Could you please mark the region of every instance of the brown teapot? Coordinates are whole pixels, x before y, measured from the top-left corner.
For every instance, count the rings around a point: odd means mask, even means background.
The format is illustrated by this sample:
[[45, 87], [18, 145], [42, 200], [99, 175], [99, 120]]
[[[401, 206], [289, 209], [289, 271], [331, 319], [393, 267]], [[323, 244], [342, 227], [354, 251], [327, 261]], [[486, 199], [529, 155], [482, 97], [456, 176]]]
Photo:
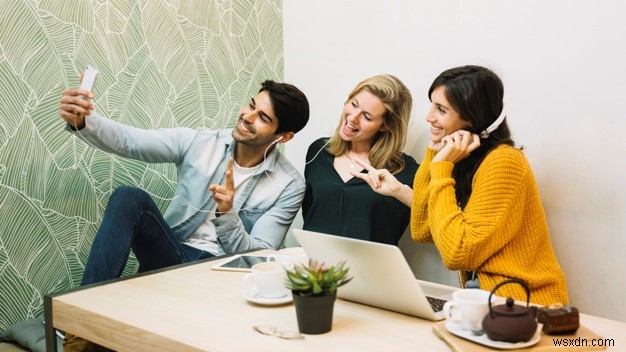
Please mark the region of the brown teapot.
[[[533, 306], [529, 306], [530, 292], [529, 288], [524, 281], [516, 279], [511, 279], [502, 282], [495, 286], [491, 292], [488, 300], [489, 308], [489, 314], [486, 315], [483, 321], [483, 328], [489, 338], [494, 341], [499, 341], [515, 343], [516, 342], [525, 342], [531, 339], [536, 332], [537, 327], [536, 316], [537, 307]], [[527, 295], [527, 306], [518, 305], [514, 304], [514, 299], [510, 297], [506, 299], [506, 304], [496, 306], [492, 307], [491, 300], [492, 296], [497, 290], [501, 286], [509, 283], [517, 283], [521, 285], [525, 288]]]

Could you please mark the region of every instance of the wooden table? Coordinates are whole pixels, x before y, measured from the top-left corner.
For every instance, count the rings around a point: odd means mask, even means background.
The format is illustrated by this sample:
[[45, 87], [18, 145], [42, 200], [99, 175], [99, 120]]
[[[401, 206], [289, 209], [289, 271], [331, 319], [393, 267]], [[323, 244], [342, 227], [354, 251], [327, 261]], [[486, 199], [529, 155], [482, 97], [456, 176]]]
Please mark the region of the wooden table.
[[[46, 296], [45, 301], [48, 351], [54, 350], [54, 328], [70, 332], [117, 351], [238, 351], [243, 350], [266, 351], [379, 351], [394, 350], [449, 351], [447, 345], [432, 333], [432, 322], [339, 299], [336, 303], [332, 331], [321, 335], [306, 335], [303, 340], [289, 340], [263, 335], [253, 330], [253, 325], [269, 325], [285, 331], [298, 331], [294, 306], [290, 303], [280, 306], [262, 306], [247, 302], [243, 297], [243, 273], [211, 270], [218, 261], [205, 261], [189, 265], [180, 266], [155, 273], [83, 288], [62, 294]], [[626, 348], [626, 324], [582, 314], [581, 323], [602, 336], [615, 339], [615, 350]]]

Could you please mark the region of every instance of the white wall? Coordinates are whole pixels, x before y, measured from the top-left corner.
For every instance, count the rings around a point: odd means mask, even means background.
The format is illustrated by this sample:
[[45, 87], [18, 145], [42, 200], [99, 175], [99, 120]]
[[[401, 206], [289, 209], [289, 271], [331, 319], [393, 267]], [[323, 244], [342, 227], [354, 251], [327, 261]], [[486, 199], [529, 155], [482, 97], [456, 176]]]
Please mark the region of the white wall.
[[[622, 276], [626, 246], [626, 183], [621, 180], [626, 171], [622, 153], [626, 148], [626, 109], [622, 103], [626, 85], [625, 21], [626, 3], [619, 1], [586, 1], [580, 0], [532, 1], [350, 0], [322, 0], [314, 1], [284, 0], [285, 80], [301, 87], [310, 99], [312, 117], [310, 124], [286, 148], [287, 156], [303, 171], [306, 148], [314, 139], [330, 133], [336, 123], [347, 94], [358, 81], [374, 74], [389, 73], [399, 76], [411, 90], [414, 98], [413, 118], [407, 152], [421, 161], [427, 138], [426, 124], [423, 117], [428, 108], [427, 89], [434, 78], [444, 69], [465, 64], [478, 64], [490, 67], [500, 74], [504, 82], [509, 123], [517, 143], [526, 145], [525, 151], [537, 178], [550, 227], [554, 248], [567, 277], [571, 303], [586, 313], [626, 321], [626, 307], [620, 294], [626, 291], [626, 282]], [[426, 245], [415, 246], [406, 235], [400, 244], [417, 274], [437, 281], [455, 283], [453, 275], [442, 267], [436, 251]]]

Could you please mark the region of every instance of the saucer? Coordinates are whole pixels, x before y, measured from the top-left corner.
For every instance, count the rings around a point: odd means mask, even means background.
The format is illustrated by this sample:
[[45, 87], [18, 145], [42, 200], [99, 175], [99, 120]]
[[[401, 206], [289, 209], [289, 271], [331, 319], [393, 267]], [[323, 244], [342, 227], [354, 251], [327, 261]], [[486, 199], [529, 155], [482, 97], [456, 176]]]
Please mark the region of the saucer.
[[515, 343], [499, 341], [494, 341], [489, 338], [485, 332], [479, 336], [475, 335], [470, 331], [462, 329], [450, 321], [446, 321], [445, 326], [446, 330], [455, 335], [482, 345], [499, 349], [519, 349], [532, 346], [538, 343], [541, 339], [541, 332], [542, 324], [538, 324], [536, 332], [530, 340], [525, 342], [519, 342]]
[[244, 291], [243, 298], [250, 302], [261, 305], [266, 305], [268, 306], [285, 304], [291, 302], [293, 299], [291, 292], [287, 293], [285, 296], [277, 298], [266, 298], [252, 295], [250, 291]]

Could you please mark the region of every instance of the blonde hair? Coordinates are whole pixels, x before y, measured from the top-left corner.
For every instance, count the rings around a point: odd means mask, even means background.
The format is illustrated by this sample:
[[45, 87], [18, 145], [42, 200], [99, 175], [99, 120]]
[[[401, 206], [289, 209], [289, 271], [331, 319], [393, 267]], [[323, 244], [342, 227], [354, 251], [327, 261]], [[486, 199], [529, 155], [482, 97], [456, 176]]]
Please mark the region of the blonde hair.
[[[383, 124], [384, 132], [379, 131], [375, 137], [369, 153], [370, 162], [373, 167], [379, 169], [384, 168], [394, 175], [400, 172], [405, 168], [402, 150], [406, 142], [407, 132], [412, 106], [412, 97], [409, 90], [397, 77], [387, 74], [370, 77], [361, 82], [353, 89], [345, 103], [349, 102], [354, 96], [363, 90], [370, 92], [381, 100], [385, 108], [383, 116]], [[351, 149], [351, 142], [344, 141], [338, 133], [344, 122], [343, 113], [337, 126], [328, 144], [328, 152], [336, 157], [346, 154]]]

